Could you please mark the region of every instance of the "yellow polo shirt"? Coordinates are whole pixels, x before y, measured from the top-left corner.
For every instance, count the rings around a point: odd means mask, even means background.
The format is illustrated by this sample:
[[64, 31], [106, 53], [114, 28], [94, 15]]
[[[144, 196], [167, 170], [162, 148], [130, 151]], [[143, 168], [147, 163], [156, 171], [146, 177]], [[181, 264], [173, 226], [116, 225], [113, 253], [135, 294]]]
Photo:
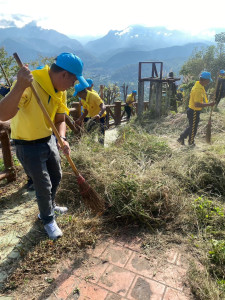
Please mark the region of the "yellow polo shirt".
[[199, 111], [202, 110], [202, 107], [196, 107], [194, 103], [196, 102], [201, 103], [206, 102], [204, 103], [208, 103], [208, 101], [204, 86], [201, 85], [199, 81], [196, 81], [196, 82], [191, 91], [190, 96], [189, 104], [189, 108]]
[[[52, 135], [52, 130], [50, 126], [45, 118], [41, 109], [38, 104], [34, 95], [32, 92], [31, 88], [27, 88], [24, 92], [20, 100], [18, 107], [19, 109], [17, 113], [11, 120], [11, 138], [14, 139], [28, 140], [26, 141], [40, 139]], [[56, 92], [52, 84], [48, 71], [49, 71], [49, 67], [47, 65], [44, 69], [40, 70], [36, 70], [32, 72], [34, 78], [33, 85], [39, 96], [52, 121], [54, 122], [56, 113], [68, 113], [68, 109], [66, 106], [67, 96], [66, 92]]]
[[131, 107], [132, 107], [132, 103], [136, 101], [135, 100], [133, 94], [132, 93], [128, 95], [126, 99], [126, 103], [133, 102], [129, 104], [127, 105]]
[[[87, 95], [86, 99], [81, 99], [81, 102], [83, 106], [83, 108], [87, 110], [88, 111], [88, 115], [89, 117], [93, 117], [99, 113], [101, 111], [100, 104], [104, 103], [102, 99], [100, 97], [96, 92], [92, 92], [88, 90], [87, 91]], [[102, 117], [106, 116], [106, 110], [102, 116]]]

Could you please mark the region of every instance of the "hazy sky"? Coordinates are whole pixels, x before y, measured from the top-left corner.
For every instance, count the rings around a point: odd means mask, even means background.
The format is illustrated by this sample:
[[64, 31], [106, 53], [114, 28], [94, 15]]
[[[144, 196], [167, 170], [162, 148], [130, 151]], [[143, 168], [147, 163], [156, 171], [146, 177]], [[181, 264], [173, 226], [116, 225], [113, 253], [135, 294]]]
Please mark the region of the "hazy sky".
[[[164, 26], [170, 29], [185, 30], [196, 34], [203, 30], [207, 31], [210, 28], [225, 28], [225, 12], [224, 8], [225, 4], [224, 0], [205, 1], [201, 0], [179, 0], [140, 0], [136, 1], [118, 0], [84, 0], [80, 1], [74, 0], [0, 0], [0, 27], [7, 24], [2, 20], [14, 21], [16, 25], [20, 27], [31, 21], [36, 20], [38, 26], [48, 29], [54, 29], [67, 35], [83, 36], [88, 35], [97, 36], [107, 34], [110, 29], [120, 30], [125, 29], [128, 25], [138, 24], [150, 27], [157, 26]], [[215, 35], [212, 31], [211, 35]]]

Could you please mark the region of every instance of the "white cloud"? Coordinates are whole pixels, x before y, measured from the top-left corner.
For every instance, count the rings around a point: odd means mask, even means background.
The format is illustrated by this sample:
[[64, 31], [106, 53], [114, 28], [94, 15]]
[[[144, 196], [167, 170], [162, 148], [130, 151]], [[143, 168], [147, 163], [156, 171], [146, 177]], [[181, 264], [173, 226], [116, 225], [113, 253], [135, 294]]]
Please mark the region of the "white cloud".
[[112, 1], [102, 0], [85, 0], [84, 2], [72, 0], [40, 0], [36, 1], [28, 0], [0, 0], [0, 22], [4, 19], [10, 21], [14, 21], [17, 26], [21, 26], [35, 19], [38, 25], [47, 29], [54, 29], [65, 34], [82, 36], [87, 35], [104, 35], [111, 29], [122, 30], [133, 24], [139, 24], [150, 27], [153, 26], [164, 26], [171, 29], [191, 31], [194, 35], [205, 29], [205, 34], [211, 28], [219, 27], [224, 28], [224, 13], [223, 6], [224, 0], [214, 0], [213, 5], [211, 3], [193, 0], [186, 1], [182, 0], [174, 0], [170, 1], [166, 0], [157, 1], [141, 0], [137, 2], [133, 2], [126, 0], [116, 0]]

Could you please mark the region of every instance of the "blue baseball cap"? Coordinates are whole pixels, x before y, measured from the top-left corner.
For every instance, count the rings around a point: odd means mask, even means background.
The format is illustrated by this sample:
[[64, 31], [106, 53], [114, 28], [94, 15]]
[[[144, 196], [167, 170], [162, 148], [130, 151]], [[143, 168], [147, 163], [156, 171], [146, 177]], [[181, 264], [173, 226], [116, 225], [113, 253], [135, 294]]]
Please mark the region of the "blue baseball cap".
[[61, 53], [56, 59], [55, 64], [65, 70], [75, 75], [76, 75], [78, 81], [84, 85], [86, 87], [88, 87], [89, 86], [87, 82], [82, 75], [83, 67], [83, 63], [81, 59], [79, 57], [72, 53]]
[[135, 90], [133, 90], [132, 93], [137, 94], [137, 91]]
[[35, 69], [38, 70], [40, 70], [44, 68], [44, 66], [39, 66]]
[[89, 78], [87, 79], [86, 80], [89, 85], [90, 88], [93, 84], [93, 80]]
[[78, 84], [76, 84], [75, 87], [75, 91], [73, 95], [74, 96], [75, 96], [80, 92], [87, 88], [86, 86], [80, 83]]
[[224, 70], [220, 70], [220, 74], [225, 74], [225, 71]]
[[201, 71], [200, 78], [205, 79], [209, 79], [207, 80], [213, 81], [211, 77], [211, 73], [206, 71], [203, 71], [202, 73]]

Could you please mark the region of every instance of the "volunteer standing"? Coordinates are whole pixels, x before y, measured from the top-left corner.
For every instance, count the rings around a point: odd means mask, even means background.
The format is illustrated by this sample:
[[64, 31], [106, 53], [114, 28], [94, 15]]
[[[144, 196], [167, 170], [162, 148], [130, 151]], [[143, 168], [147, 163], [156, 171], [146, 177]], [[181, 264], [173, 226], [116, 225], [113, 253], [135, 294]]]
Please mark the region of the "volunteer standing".
[[131, 94], [128, 95], [126, 101], [125, 110], [127, 115], [127, 119], [130, 120], [133, 104], [137, 101], [136, 100], [137, 91], [135, 90], [133, 90]]
[[204, 71], [200, 74], [199, 81], [196, 81], [196, 82], [191, 91], [190, 96], [189, 102], [189, 106], [187, 110], [187, 116], [189, 123], [189, 125], [180, 136], [177, 141], [182, 145], [184, 145], [186, 141], [184, 141], [188, 136], [188, 144], [192, 146], [195, 146], [194, 139], [197, 132], [198, 126], [200, 119], [200, 113], [203, 107], [215, 106], [215, 102], [208, 103], [207, 94], [206, 96], [205, 86], [206, 86], [212, 81], [211, 77], [211, 73], [206, 71]]
[[19, 70], [16, 81], [11, 91], [0, 103], [0, 119], [4, 121], [11, 119], [11, 137], [15, 142], [17, 155], [27, 174], [32, 178], [36, 194], [40, 215], [49, 238], [56, 239], [63, 235], [55, 220], [55, 213], [63, 213], [68, 209], [65, 207], [60, 207], [55, 205], [55, 195], [61, 179], [62, 175], [60, 163], [60, 158], [55, 138], [49, 125], [42, 112], [30, 87], [32, 81], [38, 95], [41, 100], [51, 119], [54, 123], [60, 135], [64, 145], [63, 150], [64, 154], [70, 154], [70, 148], [66, 138], [66, 132], [65, 113], [69, 113], [66, 104], [66, 90], [73, 86], [76, 80], [88, 86], [82, 75], [83, 63], [80, 58], [71, 53], [61, 53], [56, 59], [50, 68], [46, 65], [43, 69], [35, 70], [31, 72], [26, 65]]

